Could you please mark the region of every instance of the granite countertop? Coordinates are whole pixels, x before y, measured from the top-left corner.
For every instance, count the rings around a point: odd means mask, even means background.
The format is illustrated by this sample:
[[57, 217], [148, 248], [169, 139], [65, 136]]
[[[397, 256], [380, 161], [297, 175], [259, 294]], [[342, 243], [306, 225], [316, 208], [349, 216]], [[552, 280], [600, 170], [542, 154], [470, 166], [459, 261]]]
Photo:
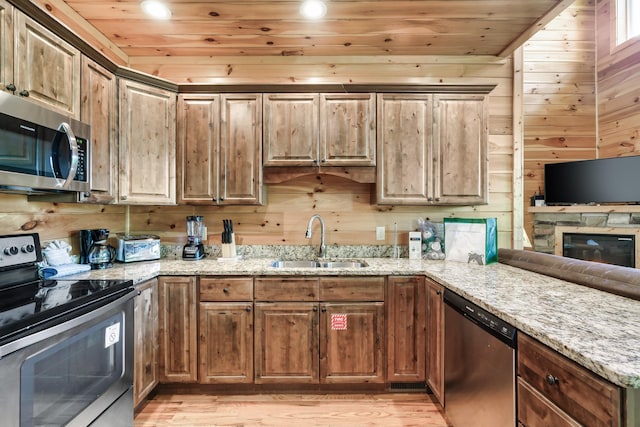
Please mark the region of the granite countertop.
[[423, 274], [482, 307], [585, 367], [620, 386], [640, 389], [640, 302], [514, 267], [498, 263], [485, 266], [455, 262], [380, 258], [363, 258], [370, 265], [364, 268], [324, 269], [301, 268], [287, 269], [270, 267], [273, 259], [246, 259], [235, 262], [220, 262], [214, 259], [187, 261], [179, 259], [163, 259], [159, 261], [116, 265], [111, 269], [91, 271], [74, 276], [79, 278], [132, 279], [135, 284], [160, 275], [249, 275], [253, 276], [294, 275], [402, 275]]

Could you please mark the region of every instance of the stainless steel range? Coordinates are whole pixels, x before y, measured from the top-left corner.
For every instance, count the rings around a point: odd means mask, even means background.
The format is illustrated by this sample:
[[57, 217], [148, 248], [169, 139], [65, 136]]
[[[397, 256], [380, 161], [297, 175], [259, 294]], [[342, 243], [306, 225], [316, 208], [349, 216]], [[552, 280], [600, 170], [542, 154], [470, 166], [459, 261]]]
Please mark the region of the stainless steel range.
[[3, 426], [133, 426], [133, 299], [136, 294], [132, 281], [110, 280], [40, 280], [36, 264], [42, 259], [38, 234], [0, 236], [0, 376], [3, 382], [0, 392], [0, 410]]

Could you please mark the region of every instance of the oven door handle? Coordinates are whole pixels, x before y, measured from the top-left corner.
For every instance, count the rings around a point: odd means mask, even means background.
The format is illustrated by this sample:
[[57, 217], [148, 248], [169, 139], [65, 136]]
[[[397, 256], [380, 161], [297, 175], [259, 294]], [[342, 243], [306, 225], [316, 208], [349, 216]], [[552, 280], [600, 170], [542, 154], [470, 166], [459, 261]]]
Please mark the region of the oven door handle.
[[0, 346], [0, 359], [1, 359], [14, 352], [29, 346], [63, 333], [93, 320], [104, 316], [118, 307], [124, 304], [135, 297], [139, 292], [131, 287], [126, 293], [117, 299], [95, 309], [69, 320], [37, 332]]

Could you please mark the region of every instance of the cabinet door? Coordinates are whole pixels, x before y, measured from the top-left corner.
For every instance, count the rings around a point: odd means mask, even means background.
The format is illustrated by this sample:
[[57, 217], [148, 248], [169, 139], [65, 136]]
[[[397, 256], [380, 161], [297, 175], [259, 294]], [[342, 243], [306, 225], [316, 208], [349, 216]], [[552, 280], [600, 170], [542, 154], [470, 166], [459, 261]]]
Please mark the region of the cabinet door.
[[13, 68], [14, 66], [14, 44], [13, 21], [14, 9], [8, 1], [0, 0], [0, 90], [6, 91], [14, 94], [15, 89], [14, 74]]
[[434, 201], [439, 204], [487, 204], [487, 163], [487, 142], [488, 126], [486, 101], [488, 96], [479, 95], [449, 94], [451, 95], [434, 95], [434, 155], [435, 161], [434, 182]]
[[374, 303], [321, 303], [320, 365], [320, 383], [381, 383], [385, 382], [384, 369], [384, 302]]
[[429, 279], [425, 279], [427, 295], [427, 320], [426, 347], [427, 351], [426, 380], [427, 384], [438, 401], [444, 406], [444, 365], [443, 361], [444, 353], [444, 309], [443, 294], [444, 288], [439, 284]]
[[320, 166], [375, 166], [376, 162], [375, 149], [376, 127], [376, 101], [375, 94], [320, 94]]
[[318, 307], [316, 303], [255, 303], [255, 310], [255, 380], [256, 384], [273, 383], [318, 383], [319, 362], [318, 357]]
[[424, 276], [414, 276], [408, 277], [394, 276], [388, 278], [386, 306], [387, 316], [387, 382], [420, 382], [425, 381], [426, 348], [425, 344], [426, 318], [425, 306], [426, 302]]
[[220, 134], [220, 95], [180, 95], [178, 99], [178, 138], [177, 161], [178, 199], [179, 203], [196, 204], [201, 203], [212, 204], [218, 199]]
[[185, 382], [196, 382], [197, 375], [197, 290], [195, 277], [164, 276], [159, 278], [159, 320], [160, 328], [159, 333], [160, 359], [159, 369], [160, 373], [159, 380], [166, 383]]
[[236, 205], [245, 204], [262, 204], [262, 94], [223, 94], [221, 98], [221, 131], [219, 203]]
[[291, 94], [265, 94], [264, 105], [264, 149], [265, 153], [264, 160], [264, 166], [317, 166], [319, 161], [318, 148], [318, 94], [311, 93], [299, 94], [293, 93]]
[[88, 58], [82, 56], [81, 109], [81, 120], [91, 126], [91, 194], [85, 201], [105, 204], [115, 202], [118, 193], [117, 189], [118, 179], [118, 144], [116, 126], [116, 76]]
[[253, 383], [253, 311], [251, 302], [223, 303], [200, 303], [199, 324], [200, 343], [199, 348], [199, 382], [212, 384], [235, 383]]
[[421, 205], [429, 204], [433, 198], [431, 193], [432, 167], [431, 145], [432, 141], [432, 94], [378, 94], [377, 113], [377, 204]]
[[157, 370], [158, 356], [158, 283], [156, 278], [135, 286], [140, 293], [134, 300], [134, 327], [135, 331], [134, 350], [134, 407], [141, 403], [144, 399], [158, 384], [158, 374]]
[[119, 86], [119, 133], [120, 149], [119, 154], [120, 202], [126, 204], [175, 204], [176, 200], [175, 151], [176, 151], [175, 140], [176, 95], [171, 92], [121, 78]]
[[28, 96], [29, 100], [57, 110], [75, 119], [80, 119], [80, 70], [81, 58], [80, 51], [22, 13], [15, 12], [15, 55], [14, 66], [16, 93], [22, 96]]

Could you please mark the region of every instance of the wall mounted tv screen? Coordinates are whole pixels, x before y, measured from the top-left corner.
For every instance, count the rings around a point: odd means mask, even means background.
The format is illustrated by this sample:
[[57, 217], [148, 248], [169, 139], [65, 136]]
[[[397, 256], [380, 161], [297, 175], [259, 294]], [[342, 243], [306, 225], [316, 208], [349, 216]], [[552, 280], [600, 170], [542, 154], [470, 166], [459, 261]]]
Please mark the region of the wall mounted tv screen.
[[626, 204], [631, 203], [640, 203], [640, 156], [623, 157], [547, 164], [544, 171], [545, 204], [552, 205], [614, 203]]

